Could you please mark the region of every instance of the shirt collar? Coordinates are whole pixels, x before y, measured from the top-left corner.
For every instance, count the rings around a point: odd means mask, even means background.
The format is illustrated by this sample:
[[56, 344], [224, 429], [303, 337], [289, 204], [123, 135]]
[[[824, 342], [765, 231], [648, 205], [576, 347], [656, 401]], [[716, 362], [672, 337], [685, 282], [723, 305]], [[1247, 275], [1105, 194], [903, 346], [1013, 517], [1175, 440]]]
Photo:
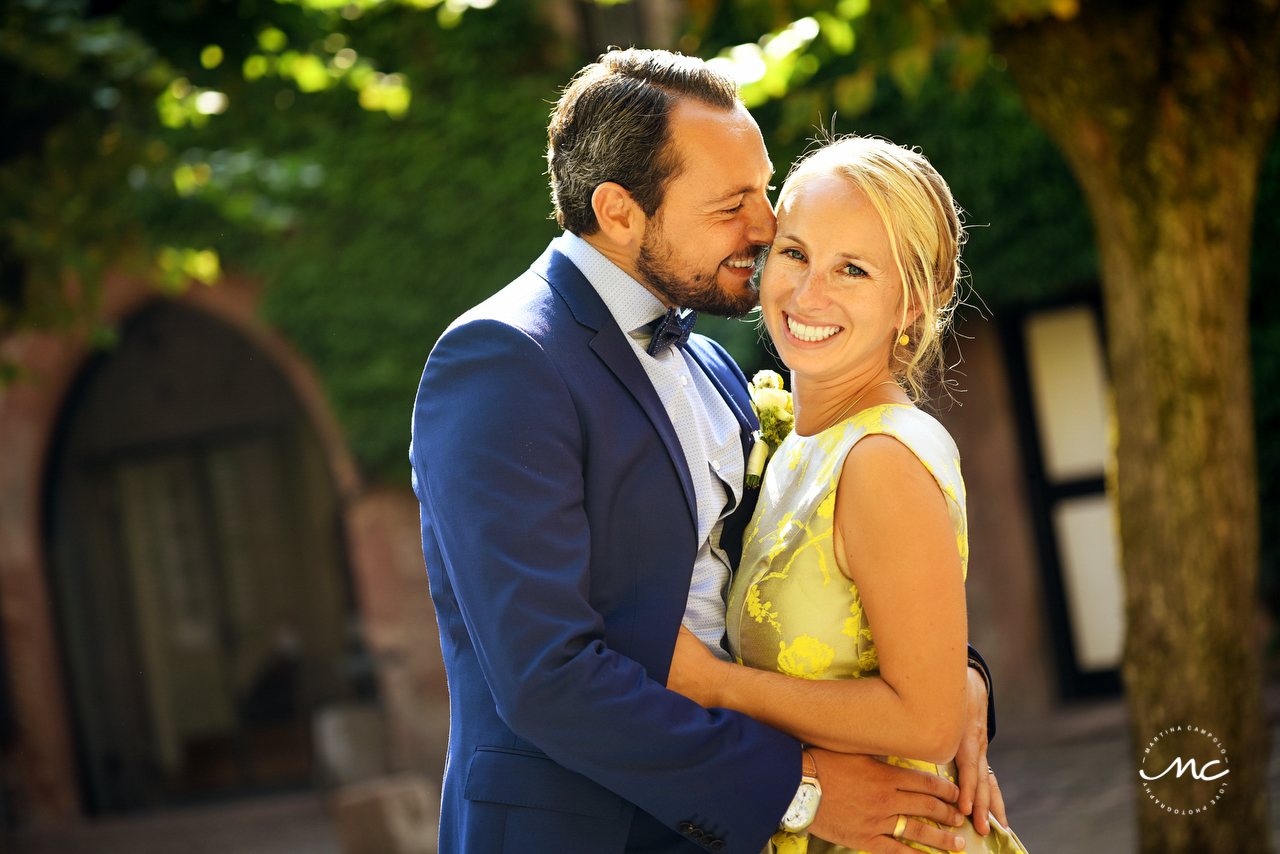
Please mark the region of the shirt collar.
[[566, 231], [553, 241], [553, 245], [574, 264], [594, 288], [621, 329], [629, 335], [639, 332], [649, 336], [648, 325], [665, 314], [666, 308], [660, 299], [611, 261], [584, 239]]

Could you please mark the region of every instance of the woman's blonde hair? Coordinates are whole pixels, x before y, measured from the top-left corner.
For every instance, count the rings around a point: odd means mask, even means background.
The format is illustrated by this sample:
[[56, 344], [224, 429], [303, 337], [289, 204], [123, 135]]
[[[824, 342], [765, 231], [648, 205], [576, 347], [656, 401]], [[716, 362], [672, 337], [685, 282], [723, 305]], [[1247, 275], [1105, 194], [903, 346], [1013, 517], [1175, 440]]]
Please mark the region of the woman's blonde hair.
[[[960, 212], [945, 181], [923, 155], [879, 138], [852, 135], [834, 139], [809, 153], [794, 164], [779, 194], [779, 207], [811, 178], [827, 175], [841, 176], [866, 195], [884, 222], [902, 285], [903, 315], [890, 354], [890, 370], [916, 403], [925, 398], [928, 385], [941, 381], [944, 368], [944, 338], [957, 302], [960, 277], [960, 252], [966, 236]], [[914, 320], [908, 320], [912, 306], [921, 309]], [[905, 346], [898, 342], [904, 332], [910, 340]]]

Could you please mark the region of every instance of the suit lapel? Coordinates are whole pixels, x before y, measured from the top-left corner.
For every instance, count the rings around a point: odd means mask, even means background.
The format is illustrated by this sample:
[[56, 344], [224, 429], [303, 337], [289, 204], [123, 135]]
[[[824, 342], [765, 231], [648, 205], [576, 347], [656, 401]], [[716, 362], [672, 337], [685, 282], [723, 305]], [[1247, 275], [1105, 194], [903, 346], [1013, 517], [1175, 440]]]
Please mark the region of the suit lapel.
[[697, 524], [696, 497], [684, 450], [662, 402], [624, 334], [591, 284], [570, 260], [553, 247], [549, 247], [532, 267], [565, 301], [579, 323], [597, 333], [590, 343], [591, 348], [635, 398], [659, 435], [677, 471], [693, 524]]
[[735, 416], [740, 426], [740, 430], [744, 437], [744, 451], [749, 449], [751, 434], [758, 428], [758, 422], [745, 400], [739, 400], [727, 385], [721, 373], [713, 368], [708, 352], [704, 349], [705, 345], [698, 339], [691, 338], [689, 345], [684, 349], [685, 354], [693, 359], [710, 380]]
[[[748, 458], [754, 441], [754, 434], [759, 426], [758, 420], [749, 407], [749, 402], [744, 393], [742, 399], [735, 395], [727, 383], [721, 371], [715, 370], [714, 360], [710, 357], [715, 354], [700, 340], [692, 338], [684, 352], [694, 360], [704, 373], [709, 378], [738, 420], [744, 461]], [[744, 486], [744, 496], [751, 490]]]
[[[712, 383], [738, 419], [744, 461], [748, 458], [754, 439], [754, 433], [760, 424], [751, 410], [744, 386], [744, 380], [710, 344], [698, 338], [691, 338], [684, 352], [693, 359]], [[740, 562], [746, 528], [753, 515], [759, 496], [759, 488], [748, 488], [744, 483], [741, 500], [736, 508], [724, 521], [719, 544], [728, 557], [732, 571], [736, 573]]]
[[685, 453], [667, 413], [651, 382], [620, 329], [614, 324], [613, 330], [601, 329], [591, 343], [592, 348], [633, 395], [641, 406], [657, 431], [676, 466], [692, 520], [697, 522], [695, 493]]

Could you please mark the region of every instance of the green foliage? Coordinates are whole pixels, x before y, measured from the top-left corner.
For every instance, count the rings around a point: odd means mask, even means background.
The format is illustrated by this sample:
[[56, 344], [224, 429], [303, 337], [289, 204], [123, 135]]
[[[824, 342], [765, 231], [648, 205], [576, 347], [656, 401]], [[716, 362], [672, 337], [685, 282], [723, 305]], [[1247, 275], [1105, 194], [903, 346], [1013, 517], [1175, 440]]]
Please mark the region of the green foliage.
[[321, 373], [357, 456], [385, 479], [406, 480], [408, 420], [419, 375], [432, 345], [452, 319], [526, 270], [553, 235], [542, 153], [549, 99], [562, 79], [537, 70], [538, 58], [529, 56], [527, 34], [535, 26], [519, 3], [508, 3], [442, 33], [431, 16], [400, 14], [385, 22], [387, 38], [409, 31], [416, 55], [402, 65], [419, 95], [402, 120], [316, 123], [313, 140], [300, 150], [325, 166], [324, 185], [309, 195], [299, 228], [279, 245], [259, 252], [259, 270], [272, 282], [265, 307], [266, 315], [306, 352]]
[[907, 97], [915, 97], [932, 79], [943, 77], [962, 90], [976, 82], [989, 65], [998, 69], [1001, 61], [990, 53], [990, 33], [993, 27], [1048, 17], [1070, 19], [1080, 11], [1077, 0], [967, 0], [949, 3], [926, 0], [814, 0], [736, 0], [713, 2], [712, 12], [695, 15], [692, 42], [701, 45], [703, 55], [719, 53], [709, 61], [738, 80], [748, 106], [758, 106], [772, 99], [787, 98], [809, 102], [821, 113], [836, 109], [850, 115], [862, 112], [874, 102], [878, 78], [888, 78]]
[[357, 458], [376, 478], [406, 481], [408, 422], [420, 372], [432, 345], [450, 321], [524, 271], [554, 234], [542, 156], [549, 104], [566, 75], [548, 68], [535, 46], [548, 42], [528, 4], [509, 2], [441, 29], [436, 15], [402, 7], [375, 8], [345, 26], [351, 40], [398, 69], [416, 94], [399, 119], [367, 111], [337, 87], [280, 99], [274, 85], [240, 96], [239, 107], [206, 129], [175, 132], [169, 142], [181, 151], [178, 170], [197, 170], [204, 176], [188, 200], [154, 192], [144, 215], [152, 231], [168, 242], [210, 242], [227, 262], [266, 281], [265, 314], [316, 366]]
[[111, 18], [86, 19], [83, 4], [70, 0], [29, 0], [0, 4], [0, 125], [5, 131], [0, 136], [0, 339], [20, 328], [64, 328], [93, 316], [97, 307], [95, 283], [105, 269], [126, 265], [140, 237], [137, 227], [114, 204], [128, 166], [140, 157], [148, 116], [138, 114], [137, 104], [151, 98], [166, 75], [164, 64], [146, 42]]
[[[244, 271], [269, 285], [264, 312], [316, 365], [361, 462], [378, 476], [403, 481], [409, 405], [428, 349], [450, 319], [520, 273], [553, 233], [541, 158], [548, 104], [569, 73], [541, 55], [556, 44], [528, 3], [514, 0], [482, 15], [467, 10], [490, 2], [362, 3], [126, 0], [105, 17], [78, 0], [22, 0], [0, 4], [0, 121], [7, 129], [0, 146], [0, 338], [22, 329], [89, 327], [89, 341], [110, 342], [110, 330], [94, 330], [101, 273], [112, 267], [151, 277], [162, 293], [216, 281], [224, 266]], [[0, 383], [18, 377], [18, 365], [0, 365]]]
[[301, 93], [342, 87], [363, 109], [402, 116], [412, 97], [403, 75], [383, 73], [347, 45], [343, 27], [378, 2], [335, 4], [314, 0], [288, 4], [259, 0], [129, 0], [94, 5], [85, 0], [5, 0], [0, 5], [0, 126], [6, 130], [0, 141], [0, 340], [22, 329], [68, 329], [93, 325], [97, 316], [100, 276], [110, 268], [151, 276], [163, 289], [172, 290], [215, 276], [220, 264], [207, 245], [164, 247], [140, 218], [126, 188], [143, 186], [153, 174], [172, 172], [173, 187], [165, 180], [150, 185], [192, 196], [209, 176], [191, 163], [173, 163], [168, 130], [213, 128], [220, 114], [262, 101], [264, 91], [282, 103]]

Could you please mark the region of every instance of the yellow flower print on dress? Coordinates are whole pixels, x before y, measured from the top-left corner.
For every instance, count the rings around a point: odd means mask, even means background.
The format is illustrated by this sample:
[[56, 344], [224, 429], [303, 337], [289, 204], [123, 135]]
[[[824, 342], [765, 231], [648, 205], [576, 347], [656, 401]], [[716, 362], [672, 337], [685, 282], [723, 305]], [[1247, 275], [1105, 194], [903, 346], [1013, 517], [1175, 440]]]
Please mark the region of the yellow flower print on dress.
[[778, 830], [771, 839], [774, 854], [808, 854], [808, 836], [791, 833], [784, 830]]
[[825, 431], [818, 436], [818, 449], [823, 457], [831, 456], [836, 447], [843, 441], [847, 428], [847, 424], [840, 424]]
[[944, 777], [946, 774], [940, 774], [941, 770], [936, 764], [923, 761], [898, 757], [887, 757], [889, 764], [903, 768], [922, 771], [931, 774], [939, 774]]
[[863, 651], [858, 662], [858, 667], [861, 672], [865, 674], [879, 670], [878, 656], [876, 647], [872, 646]]
[[747, 595], [747, 613], [759, 623], [767, 622], [780, 632], [781, 626], [777, 619], [777, 613], [770, 610], [773, 602], [761, 602], [759, 588], [753, 584]]
[[787, 469], [794, 470], [805, 460], [805, 445], [799, 444], [789, 450], [787, 457]]
[[823, 489], [834, 489], [837, 481], [835, 474], [837, 468], [843, 466], [844, 460], [844, 455], [834, 453], [835, 448], [842, 442], [846, 432], [847, 425], [839, 425], [820, 435], [818, 442], [818, 450], [820, 463], [815, 473], [814, 478], [815, 483], [821, 484]]
[[856, 638], [860, 641], [873, 642], [870, 627], [866, 624], [863, 606], [856, 585], [850, 583], [848, 589], [851, 596], [849, 608], [850, 616], [844, 622], [842, 634]]
[[834, 649], [815, 638], [802, 634], [789, 647], [784, 641], [779, 643], [780, 651], [778, 658], [779, 672], [793, 676], [810, 679], [818, 677], [828, 669], [834, 657]]
[[835, 492], [831, 492], [816, 508], [816, 517], [823, 519], [833, 519], [835, 500]]

